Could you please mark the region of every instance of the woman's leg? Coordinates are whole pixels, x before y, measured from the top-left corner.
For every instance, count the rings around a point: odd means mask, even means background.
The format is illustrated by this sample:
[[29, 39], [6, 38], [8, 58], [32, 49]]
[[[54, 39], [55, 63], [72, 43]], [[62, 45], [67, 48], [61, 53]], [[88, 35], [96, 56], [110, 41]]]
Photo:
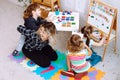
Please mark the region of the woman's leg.
[[25, 56], [32, 60], [33, 62], [42, 67], [49, 67], [50, 65], [50, 61], [49, 57], [45, 55], [46, 54], [39, 52], [41, 51], [35, 51], [37, 50], [30, 52], [23, 47], [23, 49], [22, 49]]
[[50, 58], [50, 60], [54, 61], [57, 60], [58, 57], [56, 51], [52, 49], [53, 48], [49, 45], [46, 46], [41, 50], [43, 54], [44, 54]]

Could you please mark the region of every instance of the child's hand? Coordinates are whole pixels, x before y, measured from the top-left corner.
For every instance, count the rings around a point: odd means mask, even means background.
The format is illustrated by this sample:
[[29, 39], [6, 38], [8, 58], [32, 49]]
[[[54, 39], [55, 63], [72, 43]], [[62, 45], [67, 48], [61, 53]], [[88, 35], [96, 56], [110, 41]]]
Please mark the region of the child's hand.
[[47, 17], [48, 18], [44, 18], [49, 22], [52, 22], [52, 19], [51, 19]]
[[108, 40], [107, 41], [107, 37], [103, 37], [103, 44], [106, 44]]
[[50, 17], [52, 17], [52, 14], [50, 15], [45, 19], [49, 22], [52, 22], [54, 20]]
[[104, 33], [104, 34], [101, 35], [101, 38], [107, 38], [108, 35]]
[[107, 43], [107, 39], [108, 35], [104, 34], [102, 35], [103, 45]]

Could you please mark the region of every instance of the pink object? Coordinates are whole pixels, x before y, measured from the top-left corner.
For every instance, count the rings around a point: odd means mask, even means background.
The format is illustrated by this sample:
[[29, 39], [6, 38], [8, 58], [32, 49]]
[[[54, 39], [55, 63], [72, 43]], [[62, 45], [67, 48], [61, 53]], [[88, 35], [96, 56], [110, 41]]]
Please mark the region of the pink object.
[[45, 70], [44, 70], [41, 72], [42, 74], [50, 71], [54, 69], [54, 67], [53, 66], [49, 66], [49, 68]]
[[33, 64], [33, 62], [30, 62], [30, 64]]

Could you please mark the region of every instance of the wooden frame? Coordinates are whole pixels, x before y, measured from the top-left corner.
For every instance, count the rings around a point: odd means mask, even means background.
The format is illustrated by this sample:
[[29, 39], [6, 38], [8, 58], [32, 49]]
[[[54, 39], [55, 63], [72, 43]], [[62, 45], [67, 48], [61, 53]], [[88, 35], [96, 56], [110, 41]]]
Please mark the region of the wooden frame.
[[55, 11], [55, 8], [58, 8], [60, 12], [61, 8], [60, 7], [60, 0], [51, 0], [52, 2], [51, 1], [52, 6], [51, 4], [52, 10], [53, 11]]
[[55, 7], [54, 9], [55, 5], [58, 5], [60, 11], [61, 10], [60, 6], [61, 8], [60, 4], [60, 0], [48, 0], [48, 2], [47, 2], [44, 0], [32, 0], [32, 3], [36, 2], [40, 3], [43, 7], [48, 8], [52, 9], [51, 10], [51, 11], [55, 11]]
[[[91, 25], [92, 26], [98, 30], [102, 33], [106, 34], [107, 36], [107, 42], [105, 46], [104, 51], [102, 58], [102, 60], [103, 60], [106, 53], [106, 50], [108, 46], [108, 44], [111, 40], [115, 39], [115, 43], [114, 52], [116, 52], [116, 48], [117, 36], [117, 23], [118, 13], [117, 9], [99, 0], [91, 0], [90, 2], [89, 9], [89, 13], [87, 21], [87, 25]], [[115, 32], [115, 34], [112, 34], [113, 29]]]

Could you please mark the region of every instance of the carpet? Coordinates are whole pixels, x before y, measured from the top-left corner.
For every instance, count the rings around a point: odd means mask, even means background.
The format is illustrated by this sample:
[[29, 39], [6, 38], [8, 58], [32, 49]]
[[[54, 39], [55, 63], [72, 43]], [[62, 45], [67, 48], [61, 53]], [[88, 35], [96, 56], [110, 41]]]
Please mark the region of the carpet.
[[[46, 68], [43, 68], [37, 65], [29, 59], [25, 57], [23, 53], [22, 52], [22, 51], [18, 53], [20, 54], [16, 56], [12, 56], [11, 53], [8, 57], [13, 60], [20, 64], [25, 68], [33, 72], [37, 75], [44, 78], [46, 80], [75, 80], [74, 78], [61, 75], [60, 72], [62, 70], [67, 70], [66, 59], [66, 58], [65, 54], [57, 50], [56, 49], [57, 56], [58, 54], [58, 58], [57, 60], [52, 62], [50, 66]], [[90, 68], [88, 72], [88, 75], [84, 76], [81, 80], [101, 80], [101, 79], [104, 75], [106, 73], [102, 72], [104, 71], [98, 70], [95, 68]]]
[[55, 79], [60, 80], [101, 80], [101, 78], [106, 74], [100, 70], [98, 70], [95, 68], [91, 68], [88, 70], [88, 74], [85, 76], [81, 78], [83, 79], [77, 79], [70, 77], [64, 76], [60, 74], [61, 70], [60, 70], [53, 76], [52, 76], [50, 80], [57, 80]]

